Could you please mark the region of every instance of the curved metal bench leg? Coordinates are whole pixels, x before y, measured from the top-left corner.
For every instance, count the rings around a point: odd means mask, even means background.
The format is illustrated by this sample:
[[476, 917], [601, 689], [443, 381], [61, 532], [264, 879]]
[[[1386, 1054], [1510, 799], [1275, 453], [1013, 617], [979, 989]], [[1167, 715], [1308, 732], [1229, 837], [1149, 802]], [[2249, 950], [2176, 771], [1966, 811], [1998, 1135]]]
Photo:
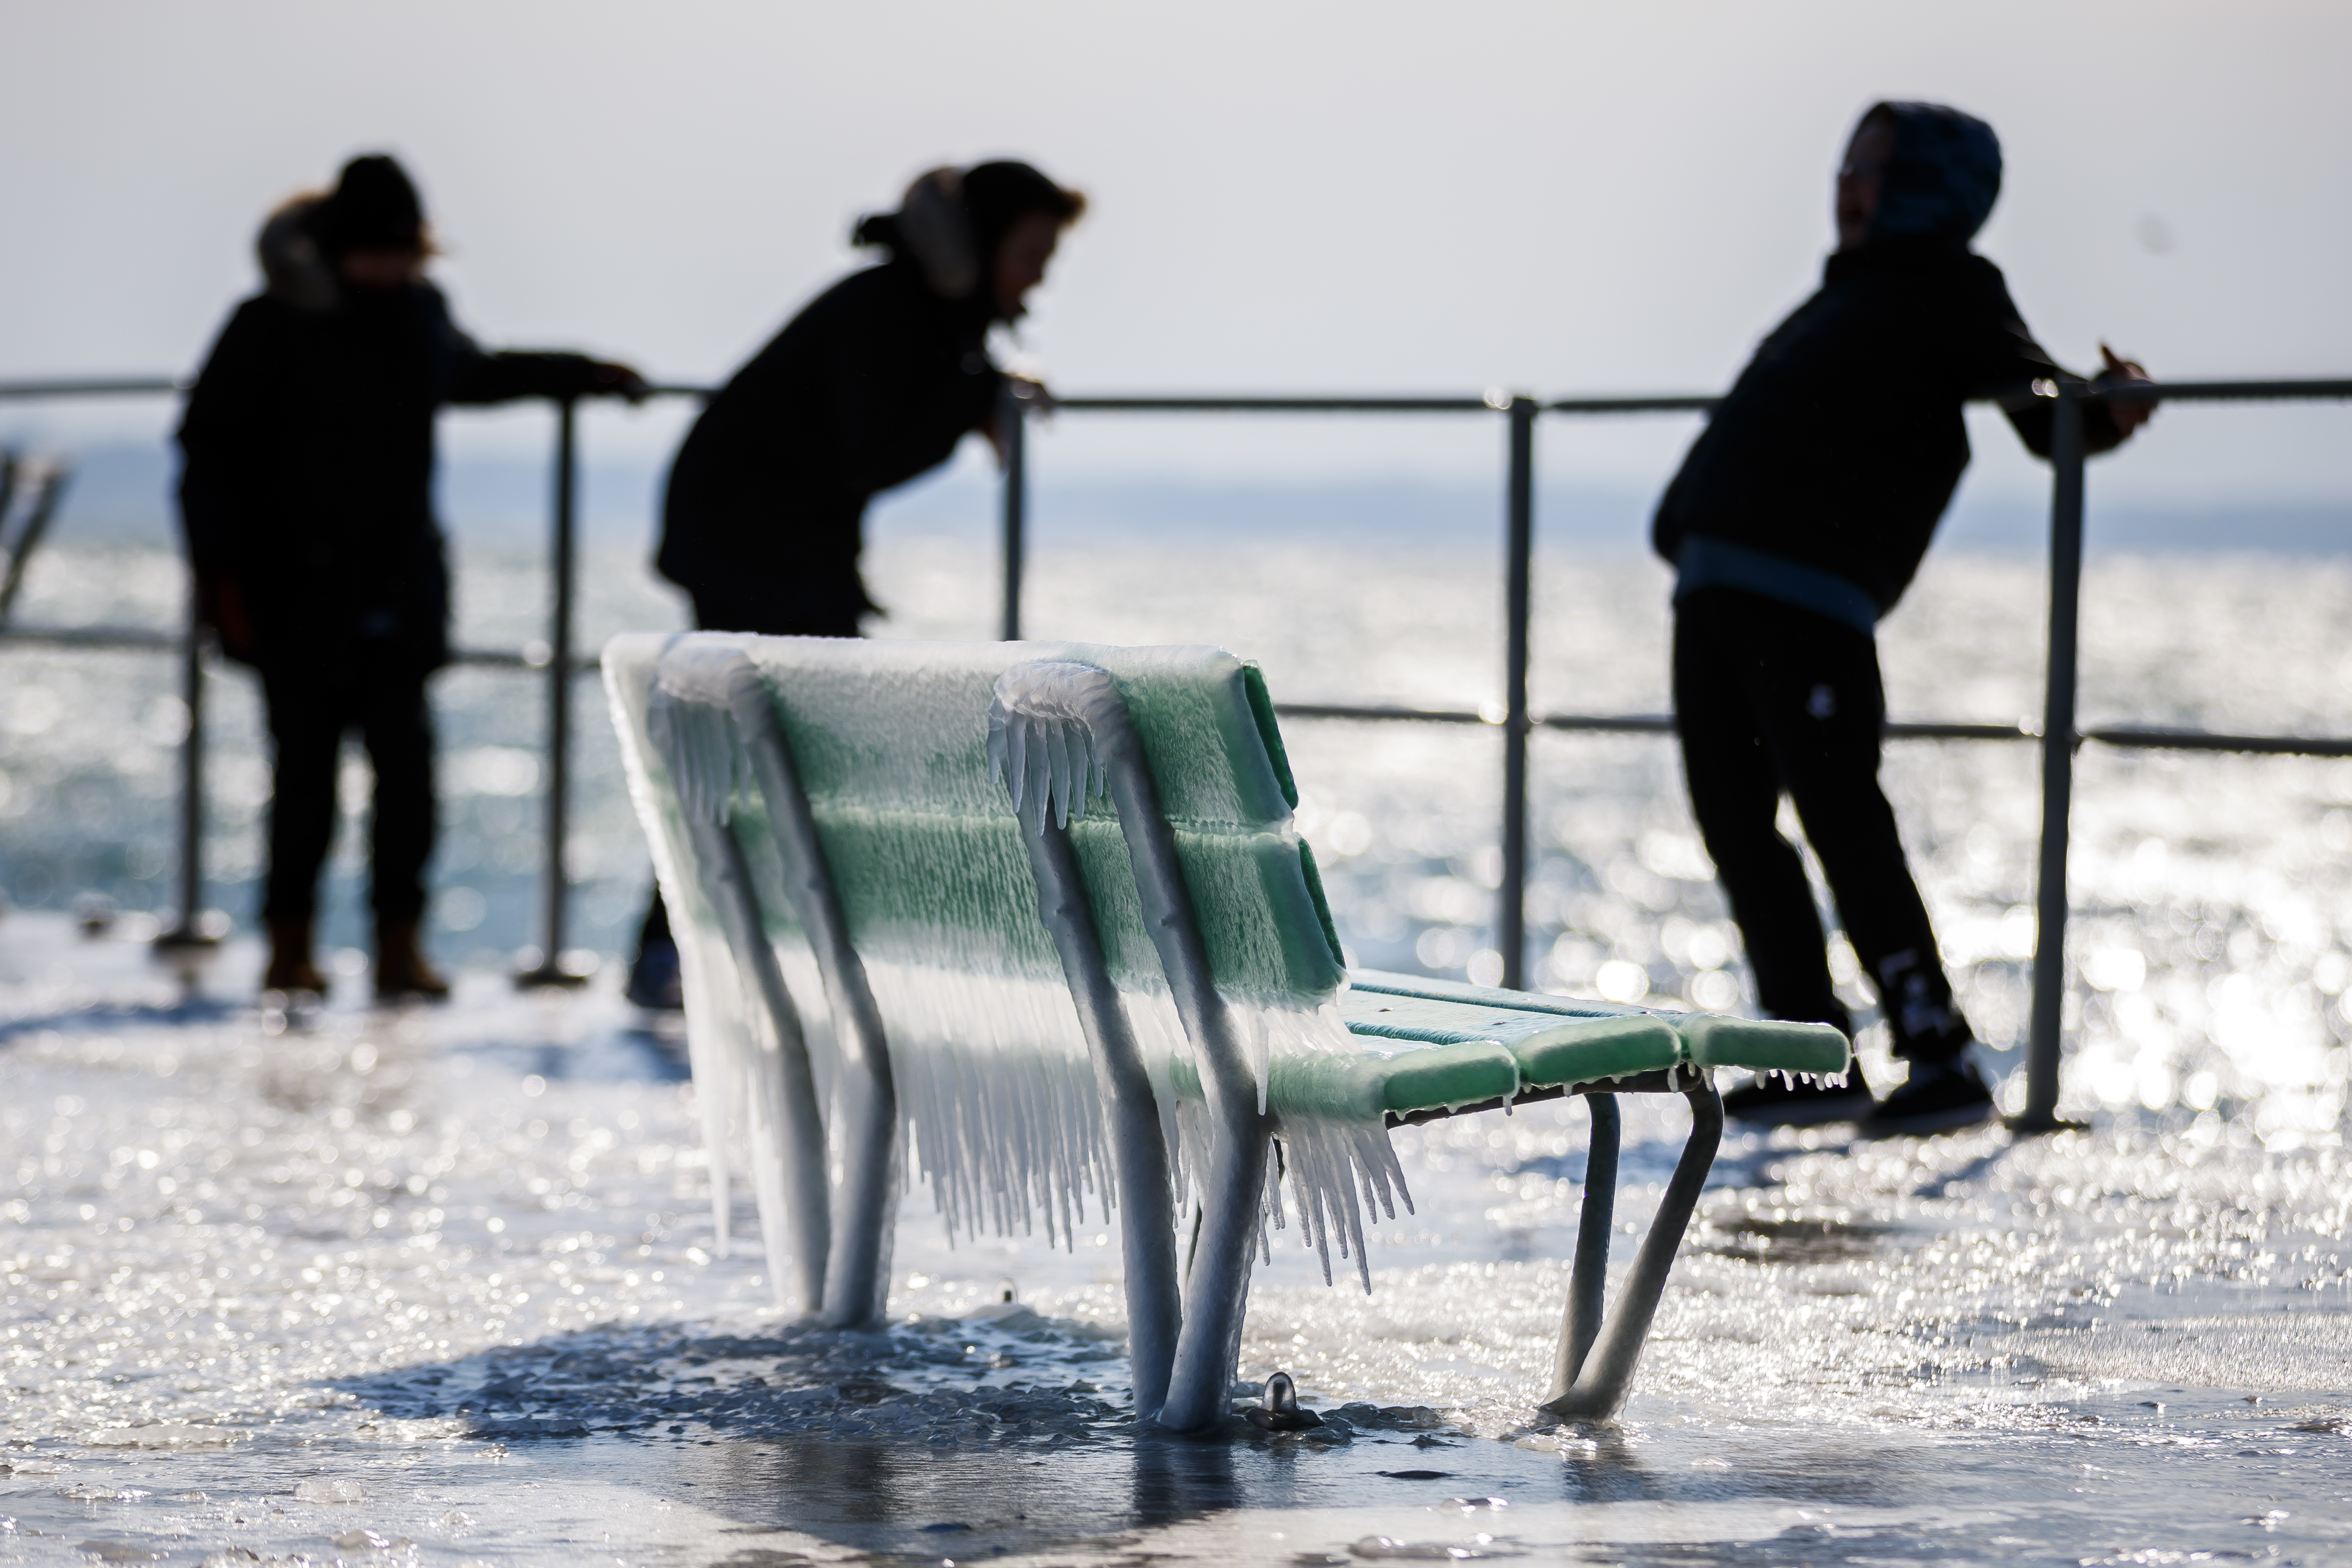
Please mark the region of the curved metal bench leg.
[[1158, 1411], [1165, 1401], [1180, 1332], [1180, 1287], [1176, 1253], [1172, 1172], [1156, 1099], [1120, 997], [1105, 963], [1086, 888], [1066, 829], [1048, 817], [1035, 834], [1023, 834], [1038, 894], [1041, 919], [1053, 938], [1110, 1109], [1111, 1152], [1116, 1175], [1134, 1396], [1139, 1414]]
[[851, 941], [808, 805], [767, 686], [747, 658], [730, 675], [730, 702], [784, 868], [785, 894], [811, 943], [826, 991], [841, 1068], [832, 1139], [845, 1169], [834, 1225], [821, 1321], [830, 1327], [854, 1327], [877, 1321], [886, 1314], [898, 1170], [898, 1105], [887, 1038], [861, 959]]
[[[1024, 822], [1034, 828], [1056, 814], [1065, 820], [1083, 811], [1090, 780], [1099, 778], [1116, 810], [1147, 930], [1152, 938], [1174, 1006], [1196, 1056], [1214, 1138], [1199, 1174], [1204, 1223], [1183, 1289], [1183, 1310], [1166, 1399], [1155, 1415], [1160, 1425], [1183, 1432], [1226, 1421], [1265, 1188], [1271, 1126], [1258, 1105], [1258, 1086], [1213, 976], [1142, 742], [1115, 680], [1102, 669], [1073, 663], [1043, 661], [1013, 668], [998, 679], [991, 713], [991, 747]], [[1082, 738], [1082, 755], [1066, 748]]]
[[1723, 1113], [1719, 1097], [1703, 1072], [1697, 1085], [1684, 1091], [1695, 1119], [1692, 1131], [1614, 1308], [1608, 1316], [1569, 1389], [1545, 1403], [1545, 1409], [1565, 1419], [1604, 1419], [1621, 1410], [1679, 1245], [1701, 1194], [1722, 1135]]
[[790, 1227], [789, 1244], [770, 1259], [781, 1300], [800, 1312], [815, 1313], [823, 1301], [831, 1233], [825, 1135], [801, 1021], [766, 935], [740, 845], [730, 827], [689, 813], [688, 824], [703, 887], [719, 917], [731, 956], [773, 1029], [777, 1049], [753, 1058], [754, 1113], [779, 1129], [783, 1168], [774, 1173], [753, 1170], [754, 1183], [781, 1182], [784, 1221]]
[[1184, 1289], [1182, 1319], [1168, 1393], [1156, 1418], [1172, 1430], [1193, 1431], [1230, 1419], [1230, 1398], [1260, 1225], [1272, 1126], [1258, 1106], [1258, 1086], [1214, 981], [1176, 853], [1173, 831], [1162, 813], [1140, 739], [1114, 684], [1103, 674], [1087, 718], [1125, 840], [1146, 926], [1153, 939], [1175, 1007], [1196, 1055], [1214, 1134], [1200, 1191], [1205, 1222]]
[[1597, 1093], [1584, 1097], [1591, 1120], [1587, 1172], [1580, 1206], [1579, 1233], [1552, 1384], [1546, 1401], [1558, 1401], [1570, 1392], [1601, 1327], [1608, 1258], [1612, 1238], [1620, 1147], [1620, 1116], [1614, 1095]]
[[1167, 1397], [1156, 1419], [1176, 1432], [1199, 1430], [1231, 1418], [1230, 1394], [1244, 1321], [1251, 1269], [1255, 1262], [1271, 1136], [1250, 1101], [1221, 1108], [1212, 1101], [1216, 1140], [1207, 1157], [1199, 1196], [1204, 1221], [1184, 1288], [1182, 1322]]

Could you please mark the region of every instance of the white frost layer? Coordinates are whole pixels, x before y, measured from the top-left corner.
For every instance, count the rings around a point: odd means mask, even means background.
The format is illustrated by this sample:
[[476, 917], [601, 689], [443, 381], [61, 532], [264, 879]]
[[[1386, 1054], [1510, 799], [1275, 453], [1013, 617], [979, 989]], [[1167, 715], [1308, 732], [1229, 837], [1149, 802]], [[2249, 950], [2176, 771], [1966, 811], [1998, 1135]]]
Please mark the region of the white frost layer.
[[[710, 1177], [715, 1247], [724, 1257], [730, 1243], [728, 1157], [737, 1140], [730, 1110], [745, 1098], [732, 1091], [740, 1054], [736, 1042], [748, 1025], [726, 1001], [740, 994], [723, 942], [717, 940], [714, 917], [695, 879], [694, 856], [682, 830], [677, 795], [648, 765], [647, 709], [652, 692], [629, 679], [624, 667], [608, 661], [605, 667], [607, 696], [620, 740], [625, 777], [679, 943], [689, 1068], [697, 1090]], [[726, 976], [723, 984], [711, 973], [716, 967]]]
[[[882, 1015], [915, 1178], [928, 1181], [950, 1234], [1033, 1232], [1041, 1217], [1047, 1236], [1071, 1246], [1089, 1207], [1106, 1217], [1118, 1196], [1108, 1137], [1105, 1097], [1066, 988], [1034, 979], [868, 961], [867, 980]], [[629, 781], [673, 914], [688, 1000], [688, 1052], [709, 1142], [715, 1229], [722, 1249], [729, 1242], [729, 1195], [737, 1152], [756, 1194], [769, 1257], [785, 1258], [795, 1226], [781, 1180], [787, 1134], [770, 1089], [780, 1041], [758, 988], [725, 941], [685, 818], [725, 824], [751, 773], [726, 704], [728, 678], [741, 655], [731, 646], [665, 658], [636, 708], [617, 687], [612, 692]], [[1305, 1244], [1320, 1254], [1328, 1281], [1333, 1239], [1370, 1286], [1362, 1237], [1365, 1206], [1392, 1217], [1404, 1185], [1383, 1124], [1299, 1118], [1279, 1128], [1285, 1162], [1259, 1198], [1263, 1221], [1287, 1225], [1280, 1181], [1289, 1180]], [[1192, 1049], [1164, 992], [1125, 992], [1122, 1001], [1150, 1076], [1181, 1203], [1216, 1134], [1201, 1100], [1180, 1096], [1177, 1076], [1201, 1081]], [[1017, 785], [1023, 816], [1076, 816], [1101, 795], [1101, 773], [1076, 723], [1042, 724], [1034, 748], [1017, 725], [991, 736], [992, 759]], [[1335, 1012], [1227, 996], [1224, 1006], [1256, 1082], [1261, 1112], [1273, 1059], [1294, 1052], [1360, 1052]], [[837, 1059], [822, 980], [808, 945], [795, 935], [774, 942], [829, 1124]], [[659, 758], [661, 779], [646, 767], [639, 745]]]
[[[779, 1027], [754, 980], [730, 948], [695, 848], [691, 823], [727, 825], [738, 780], [749, 776], [725, 702], [725, 678], [741, 660], [733, 648], [710, 648], [691, 660], [667, 657], [645, 694], [642, 731], [617, 681], [610, 688], [630, 791], [646, 833], [680, 954], [689, 1061], [705, 1130], [715, 1241], [721, 1257], [731, 1250], [731, 1170], [739, 1150], [757, 1202], [762, 1241], [780, 1308], [796, 1311], [813, 1304], [810, 1280], [790, 1279], [787, 1260], [802, 1256], [793, 1240], [802, 1222], [785, 1191], [791, 1133], [782, 1107]], [[780, 952], [823, 1097], [832, 1077], [831, 1031], [821, 1006], [811, 1020], [805, 999], [823, 995], [820, 988], [794, 984], [795, 969], [814, 982], [814, 965], [803, 944], [797, 963]], [[657, 760], [670, 787], [663, 790], [639, 745]]]

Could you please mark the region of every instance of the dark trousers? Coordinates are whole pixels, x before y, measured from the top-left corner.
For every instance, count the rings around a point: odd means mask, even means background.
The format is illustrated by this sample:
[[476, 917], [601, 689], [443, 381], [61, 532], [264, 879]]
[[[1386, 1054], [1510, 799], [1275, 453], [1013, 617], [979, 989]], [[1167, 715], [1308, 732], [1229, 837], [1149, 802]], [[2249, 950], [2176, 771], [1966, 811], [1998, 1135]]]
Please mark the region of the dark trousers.
[[1924, 904], [1907, 866], [1894, 815], [1878, 782], [1885, 697], [1874, 642], [1867, 634], [1805, 610], [1731, 589], [1701, 589], [1678, 605], [1674, 645], [1674, 695], [1693, 811], [1740, 928], [1764, 1012], [1779, 1018], [1831, 1023], [1851, 1033], [1851, 1019], [1833, 990], [1821, 921], [1801, 858], [1775, 824], [1780, 797], [1787, 794], [1823, 868], [1849, 940], [1877, 987], [1899, 1055], [1915, 1060], [1946, 1060], [1969, 1044], [1968, 1027], [1954, 1007]]
[[357, 729], [375, 773], [371, 818], [371, 902], [378, 926], [421, 918], [425, 905], [425, 873], [436, 840], [435, 737], [425, 686], [430, 674], [409, 660], [371, 662], [363, 658], [331, 671], [280, 663], [261, 671], [268, 721], [275, 746], [274, 788], [269, 815], [269, 865], [263, 913], [270, 921], [310, 919], [316, 910], [320, 873], [331, 844], [335, 826], [340, 754], [345, 732]]
[[[856, 637], [861, 635], [859, 622], [864, 611], [853, 608], [813, 617], [779, 610], [780, 601], [773, 595], [705, 589], [691, 595], [698, 630], [752, 633], [756, 635]], [[638, 952], [641, 956], [649, 945], [674, 942], [663, 899], [657, 887], [652, 895], [638, 937]]]

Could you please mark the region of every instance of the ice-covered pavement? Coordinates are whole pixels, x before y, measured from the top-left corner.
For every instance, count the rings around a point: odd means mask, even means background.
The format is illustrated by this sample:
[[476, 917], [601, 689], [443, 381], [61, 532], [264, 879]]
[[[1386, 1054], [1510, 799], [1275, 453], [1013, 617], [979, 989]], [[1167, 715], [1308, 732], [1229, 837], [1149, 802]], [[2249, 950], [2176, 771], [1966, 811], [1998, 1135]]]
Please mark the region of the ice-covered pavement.
[[[1324, 1288], [1312, 1257], [1285, 1235], [1253, 1298], [1245, 1369], [1288, 1368], [1324, 1409], [1353, 1405], [1351, 1440], [1152, 1441], [1128, 1421], [1115, 1244], [1097, 1215], [1074, 1255], [1014, 1239], [949, 1250], [924, 1194], [903, 1205], [887, 1332], [817, 1334], [776, 1321], [757, 1255], [713, 1258], [698, 1122], [677, 1057], [604, 990], [532, 997], [476, 973], [451, 1006], [392, 1013], [343, 1004], [290, 1022], [247, 1006], [255, 954], [234, 945], [186, 990], [129, 941], [82, 942], [61, 917], [17, 913], [0, 922], [0, 1151], [15, 1166], [0, 1226], [6, 1334], [0, 1561], [206, 1563], [1325, 1562], [1474, 1555], [1619, 1563], [2352, 1561], [2352, 1324], [2346, 1288], [2347, 1156], [2336, 1147], [2266, 1148], [2242, 1116], [2129, 1113], [2085, 1133], [2014, 1144], [2003, 1131], [1857, 1147], [1824, 1136], [1730, 1137], [1622, 1427], [1560, 1431], [1535, 1421], [1581, 1170], [1581, 1111], [1550, 1105], [1399, 1136], [1420, 1213], [1375, 1233], [1375, 1294]], [[1634, 1222], [1681, 1141], [1674, 1102], [1630, 1100], [1624, 1208]]]

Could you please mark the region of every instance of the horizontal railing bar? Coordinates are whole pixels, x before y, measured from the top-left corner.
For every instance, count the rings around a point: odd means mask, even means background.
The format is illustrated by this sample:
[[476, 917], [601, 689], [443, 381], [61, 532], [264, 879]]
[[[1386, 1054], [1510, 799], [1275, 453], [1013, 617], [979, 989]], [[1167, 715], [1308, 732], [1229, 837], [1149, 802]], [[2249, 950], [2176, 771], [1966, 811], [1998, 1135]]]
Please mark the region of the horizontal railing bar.
[[[1360, 397], [1328, 395], [1227, 395], [1165, 396], [1124, 395], [1054, 397], [1045, 406], [1099, 411], [1182, 412], [1506, 412], [1508, 405], [1486, 396], [1476, 398], [1412, 395]], [[2352, 397], [2352, 380], [2321, 378], [2180, 382], [2125, 384], [2106, 387], [2088, 395], [2128, 402], [2330, 399]], [[1598, 415], [1708, 411], [1721, 403], [1720, 394], [1658, 394], [1539, 400], [1540, 412]]]
[[174, 395], [186, 391], [189, 384], [173, 377], [123, 377], [55, 378], [19, 382], [0, 382], [0, 400]]
[[[2186, 730], [2117, 726], [2083, 730], [2077, 740], [2124, 748], [2323, 756], [2352, 756], [2352, 738], [2243, 735]], [[184, 637], [166, 631], [115, 626], [64, 627], [15, 626], [0, 628], [0, 645], [19, 644], [111, 651], [178, 652], [185, 647]], [[1277, 702], [1274, 706], [1277, 716], [1307, 720], [1423, 722], [1501, 727], [1476, 710], [1395, 706]], [[1883, 729], [1887, 739], [1906, 740], [2038, 741], [2038, 733], [2019, 724], [1891, 721]], [[1675, 718], [1664, 714], [1595, 715], [1557, 714], [1532, 719], [1535, 727], [1574, 732], [1666, 734], [1674, 732]], [[454, 648], [452, 665], [538, 670], [546, 665], [515, 649]], [[593, 674], [601, 668], [595, 657], [583, 655], [573, 661], [575, 676]]]
[[1531, 720], [1532, 725], [1538, 728], [1580, 732], [1668, 734], [1675, 732], [1675, 721], [1671, 714], [1597, 715], [1557, 714], [1538, 716]]
[[[2352, 756], [2352, 738], [2241, 735], [2172, 729], [2117, 726], [2081, 730], [2076, 740], [2117, 747], [2321, 756]], [[1333, 704], [1276, 703], [1274, 711], [1286, 718], [1500, 725], [1476, 710]], [[2024, 725], [1958, 721], [1889, 721], [1881, 732], [1889, 740], [2039, 742], [2039, 732]], [[1671, 734], [1676, 726], [1673, 716], [1664, 714], [1597, 715], [1544, 715], [1529, 721], [1534, 727], [1578, 732]]]
[[[1107, 395], [1052, 398], [1045, 407], [1106, 412], [1460, 413], [1503, 412], [1507, 407], [1486, 396], [1413, 395]], [[2283, 379], [2171, 382], [2110, 386], [2089, 395], [2126, 402], [2242, 401], [2352, 398], [2352, 378]], [[114, 377], [62, 377], [0, 383], [0, 400], [173, 395], [186, 391], [190, 383], [173, 376], [121, 376]], [[1539, 412], [1572, 415], [1601, 415], [1707, 411], [1722, 400], [1713, 394], [1661, 394], [1539, 400]], [[718, 389], [678, 383], [648, 386], [648, 395], [709, 398]]]
[[99, 649], [181, 652], [187, 641], [184, 633], [132, 627], [89, 626], [77, 627], [10, 626], [0, 629], [0, 643], [13, 642]]
[[1965, 740], [1998, 742], [2019, 741], [2039, 742], [2041, 736], [2037, 731], [2024, 725], [1952, 721], [1888, 721], [1884, 724], [1882, 733], [1888, 738], [1912, 740]]
[[1550, 400], [1540, 404], [1539, 412], [1549, 413], [1599, 415], [1675, 412], [1703, 412], [1710, 410], [1722, 401], [1719, 395], [1661, 395]]
[[2119, 748], [2175, 750], [2333, 757], [2352, 756], [2352, 737], [2247, 736], [2181, 730], [2106, 727], [2080, 731], [2077, 738]]
[[1351, 721], [1393, 721], [1482, 725], [1490, 721], [1482, 714], [1473, 710], [1430, 710], [1403, 707], [1276, 702], [1273, 710], [1280, 717]]
[[2352, 379], [2284, 379], [2130, 384], [2106, 387], [2095, 395], [2109, 400], [2129, 402], [2238, 401], [2352, 398]]
[[[111, 626], [71, 627], [0, 626], [0, 646], [12, 643], [63, 647], [101, 651], [184, 652], [186, 639], [183, 634], [149, 628]], [[547, 660], [532, 658], [520, 650], [468, 648], [452, 649], [449, 663], [456, 665], [544, 670]], [[575, 675], [593, 674], [601, 668], [598, 658], [583, 655], [573, 660]]]
[[1497, 413], [1496, 405], [1481, 396], [1404, 395], [1387, 396], [1301, 395], [1091, 395], [1051, 398], [1045, 408], [1113, 412], [1456, 413]]

